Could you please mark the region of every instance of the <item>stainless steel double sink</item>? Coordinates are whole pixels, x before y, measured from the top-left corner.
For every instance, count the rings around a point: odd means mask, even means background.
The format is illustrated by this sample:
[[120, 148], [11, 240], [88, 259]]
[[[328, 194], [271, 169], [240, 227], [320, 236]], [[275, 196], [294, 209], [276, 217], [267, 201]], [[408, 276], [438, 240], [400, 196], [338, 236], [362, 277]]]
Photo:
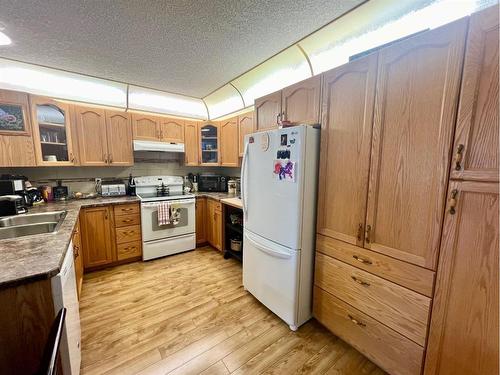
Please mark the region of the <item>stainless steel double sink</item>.
[[67, 211], [51, 211], [53, 212], [48, 212], [11, 216], [0, 218], [0, 240], [38, 234], [49, 233], [56, 232], [66, 217]]

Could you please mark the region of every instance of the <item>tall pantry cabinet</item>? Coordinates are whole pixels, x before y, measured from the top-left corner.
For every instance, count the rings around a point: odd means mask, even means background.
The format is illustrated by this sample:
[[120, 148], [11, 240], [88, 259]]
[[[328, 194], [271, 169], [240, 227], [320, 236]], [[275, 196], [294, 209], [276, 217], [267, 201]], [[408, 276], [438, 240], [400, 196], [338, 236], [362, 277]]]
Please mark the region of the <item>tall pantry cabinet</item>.
[[499, 65], [499, 28], [498, 5], [471, 16], [469, 28], [453, 153], [448, 191], [448, 202], [444, 218], [444, 223], [425, 367], [425, 375], [470, 374], [498, 374], [499, 368], [499, 170]]
[[318, 320], [391, 374], [421, 374], [426, 348], [435, 274], [438, 259], [459, 93], [468, 20], [464, 19], [413, 37], [325, 73], [323, 79], [322, 111], [323, 115], [317, 230], [317, 249], [313, 312]]

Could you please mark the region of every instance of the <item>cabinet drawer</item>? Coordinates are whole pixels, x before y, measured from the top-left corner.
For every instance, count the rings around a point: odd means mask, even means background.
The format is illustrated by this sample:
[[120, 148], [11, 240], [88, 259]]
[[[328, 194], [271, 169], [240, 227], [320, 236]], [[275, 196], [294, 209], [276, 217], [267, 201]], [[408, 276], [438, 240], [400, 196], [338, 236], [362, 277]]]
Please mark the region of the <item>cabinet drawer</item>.
[[131, 226], [124, 227], [118, 228], [116, 228], [116, 243], [119, 244], [127, 242], [138, 241], [142, 240], [141, 239], [141, 229], [140, 225], [135, 225]]
[[335, 334], [347, 342], [389, 373], [395, 375], [413, 375], [420, 374], [421, 370], [424, 349], [420, 346], [370, 317], [323, 290], [314, 286], [313, 316]]
[[130, 203], [132, 204], [128, 204], [116, 205], [114, 207], [114, 212], [115, 216], [124, 215], [139, 214], [140, 210], [140, 205], [137, 203]]
[[140, 216], [141, 215], [138, 214], [134, 215], [121, 215], [115, 216], [115, 226], [116, 228], [121, 227], [135, 225], [140, 225]]
[[318, 234], [316, 242], [316, 247], [317, 251], [335, 258], [398, 284], [406, 287], [429, 297], [433, 297], [433, 286], [435, 273], [430, 270], [407, 263], [366, 249]]
[[422, 346], [425, 345], [426, 334], [431, 300], [427, 297], [337, 260], [317, 252], [315, 272], [315, 284], [324, 290], [332, 294], [361, 311], [367, 314]]
[[142, 242], [140, 241], [132, 241], [134, 242], [129, 242], [125, 243], [117, 244], [117, 258], [118, 260], [122, 260], [140, 256], [142, 255]]

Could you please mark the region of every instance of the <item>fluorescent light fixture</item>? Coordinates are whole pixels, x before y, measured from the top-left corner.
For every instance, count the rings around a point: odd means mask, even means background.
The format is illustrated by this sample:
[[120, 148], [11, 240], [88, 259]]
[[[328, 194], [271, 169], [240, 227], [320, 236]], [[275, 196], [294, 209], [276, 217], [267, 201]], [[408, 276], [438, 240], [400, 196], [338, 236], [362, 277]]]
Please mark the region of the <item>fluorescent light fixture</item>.
[[242, 94], [245, 105], [248, 106], [253, 105], [255, 99], [263, 96], [305, 79], [311, 77], [311, 70], [305, 57], [297, 46], [292, 46], [236, 79], [231, 82], [238, 90]]
[[210, 119], [212, 119], [223, 116], [230, 113], [238, 111], [245, 107], [242, 98], [236, 89], [231, 85], [227, 84], [204, 98], [203, 99], [208, 109]]
[[194, 98], [181, 95], [133, 86], [129, 86], [129, 100], [128, 104], [130, 109], [167, 114], [177, 116], [201, 119], [207, 119], [208, 117], [207, 111], [205, 105], [201, 99]]
[[4, 32], [0, 31], [0, 46], [10, 45], [12, 42], [11, 40]]
[[0, 87], [4, 89], [8, 89], [27, 92], [56, 98], [126, 108], [126, 85], [119, 83], [77, 74], [41, 67], [35, 65], [22, 63], [4, 59], [0, 59]]

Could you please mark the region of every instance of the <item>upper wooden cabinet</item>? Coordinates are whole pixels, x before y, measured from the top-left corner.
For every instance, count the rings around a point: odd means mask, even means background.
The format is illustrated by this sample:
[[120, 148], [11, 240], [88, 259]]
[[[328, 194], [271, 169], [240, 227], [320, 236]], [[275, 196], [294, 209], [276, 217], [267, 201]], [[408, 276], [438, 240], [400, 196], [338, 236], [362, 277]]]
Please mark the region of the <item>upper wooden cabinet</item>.
[[125, 112], [106, 110], [106, 127], [108, 147], [108, 164], [114, 166], [129, 166], [134, 164], [133, 153], [133, 149], [132, 130], [130, 114]]
[[471, 16], [466, 50], [461, 93], [454, 147], [454, 159], [451, 166], [451, 177], [457, 179], [491, 181], [499, 181], [499, 148], [498, 144], [499, 134], [499, 25], [498, 5], [475, 14]]
[[425, 375], [452, 374], [468, 374], [473, 375], [498, 374], [499, 358], [499, 266], [499, 187], [497, 183], [454, 181], [450, 183], [449, 196], [449, 204], [446, 211], [433, 307], [425, 369]]
[[368, 181], [373, 109], [377, 68], [377, 53], [337, 68], [324, 74], [323, 114], [321, 144], [318, 207], [317, 232], [359, 246], [363, 246]]
[[244, 139], [247, 134], [250, 134], [255, 131], [254, 112], [252, 111], [239, 116], [238, 117], [238, 128], [239, 134], [238, 153], [240, 157], [243, 156], [244, 150]]
[[229, 119], [225, 120], [219, 122], [220, 138], [220, 157], [221, 161], [220, 165], [230, 167], [237, 167], [239, 164], [239, 152], [238, 147], [239, 143], [238, 136], [238, 120], [237, 116]]
[[155, 116], [143, 114], [133, 113], [132, 116], [133, 140], [139, 140], [158, 141], [160, 138], [160, 118]]
[[199, 152], [198, 129], [198, 123], [193, 121], [185, 121], [184, 133], [185, 155], [185, 165], [190, 166], [197, 166], [199, 163]]
[[160, 120], [160, 140], [165, 142], [178, 143], [184, 143], [184, 131], [185, 121], [177, 119], [169, 118], [165, 118], [161, 117]]
[[281, 116], [281, 91], [278, 91], [255, 100], [255, 121], [257, 130], [260, 130], [276, 128], [278, 125], [279, 116]]
[[70, 105], [66, 103], [60, 102], [49, 98], [34, 96], [30, 96], [30, 100], [33, 125], [33, 134], [35, 149], [36, 160], [38, 165], [51, 166], [70, 166], [76, 164], [72, 130], [71, 124]]
[[287, 87], [282, 90], [282, 119], [294, 123], [298, 123], [315, 124], [319, 123], [321, 92], [321, 75], [315, 76]]
[[463, 19], [440, 28], [432, 30], [381, 50], [379, 54], [378, 74], [374, 115], [369, 187], [365, 235], [365, 247], [395, 258], [435, 270], [438, 255], [452, 141], [458, 98], [467, 19]]
[[198, 134], [199, 138], [199, 161], [200, 165], [211, 165], [215, 166], [219, 165], [220, 161], [220, 137], [219, 124], [216, 122], [207, 122], [199, 125], [199, 130]]
[[108, 164], [108, 154], [105, 110], [100, 108], [78, 106], [74, 106], [76, 128], [78, 137], [79, 159], [81, 165], [90, 166], [100, 166]]
[[74, 117], [78, 135], [79, 155], [80, 164], [86, 166], [104, 166], [108, 165], [121, 166], [133, 165], [132, 132], [130, 121], [130, 115], [124, 112], [110, 111], [99, 108], [92, 107], [74, 106]]
[[32, 133], [32, 127], [31, 116], [29, 106], [28, 94], [19, 92], [4, 90], [0, 90], [0, 167], [30, 166], [35, 166], [36, 163]]

